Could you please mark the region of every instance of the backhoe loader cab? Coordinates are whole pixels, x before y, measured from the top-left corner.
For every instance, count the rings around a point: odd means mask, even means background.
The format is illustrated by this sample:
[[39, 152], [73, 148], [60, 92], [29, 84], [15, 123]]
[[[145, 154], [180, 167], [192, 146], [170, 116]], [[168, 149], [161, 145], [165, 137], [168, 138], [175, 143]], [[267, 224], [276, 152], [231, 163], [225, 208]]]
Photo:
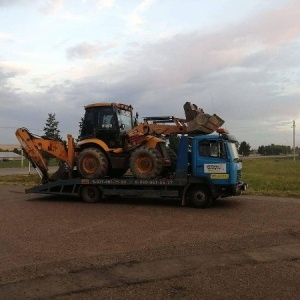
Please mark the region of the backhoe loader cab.
[[132, 106], [118, 103], [96, 103], [85, 106], [85, 115], [82, 124], [80, 139], [76, 146], [76, 163], [78, 172], [82, 178], [100, 178], [106, 176], [115, 177], [119, 177], [126, 173], [129, 168], [134, 175], [139, 178], [154, 178], [161, 174], [164, 167], [170, 165], [170, 160], [165, 145], [165, 141], [160, 138], [150, 135], [142, 130], [140, 133], [137, 128], [138, 124], [137, 117], [133, 115], [133, 110]]
[[96, 103], [85, 106], [85, 114], [82, 125], [81, 140], [87, 139], [94, 138], [101, 140], [106, 143], [109, 148], [123, 148], [124, 142], [125, 133], [133, 128], [137, 124], [137, 120], [133, 115], [133, 110], [132, 106], [118, 103]]

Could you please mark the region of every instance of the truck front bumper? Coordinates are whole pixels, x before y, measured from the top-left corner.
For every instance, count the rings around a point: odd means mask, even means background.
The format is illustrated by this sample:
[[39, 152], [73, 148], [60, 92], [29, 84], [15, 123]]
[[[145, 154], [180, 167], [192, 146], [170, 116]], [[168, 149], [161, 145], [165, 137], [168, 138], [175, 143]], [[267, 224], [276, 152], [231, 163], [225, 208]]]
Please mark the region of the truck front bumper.
[[236, 196], [241, 195], [242, 191], [243, 191], [247, 190], [248, 186], [248, 184], [246, 183], [241, 183], [233, 187], [233, 196]]

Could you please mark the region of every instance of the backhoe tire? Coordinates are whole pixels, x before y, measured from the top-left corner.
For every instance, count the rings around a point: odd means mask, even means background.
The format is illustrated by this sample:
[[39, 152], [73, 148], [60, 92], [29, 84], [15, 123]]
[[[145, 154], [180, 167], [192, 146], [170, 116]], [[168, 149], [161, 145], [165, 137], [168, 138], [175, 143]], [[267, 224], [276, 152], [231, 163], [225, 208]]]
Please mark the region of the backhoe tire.
[[78, 171], [82, 178], [94, 179], [103, 177], [107, 175], [108, 169], [108, 161], [106, 155], [100, 150], [96, 148], [86, 148], [79, 154], [77, 164]]
[[162, 160], [162, 156], [158, 150], [143, 146], [136, 149], [132, 154], [130, 158], [130, 169], [132, 173], [136, 178], [143, 179], [152, 179], [157, 177], [161, 174], [163, 169]]
[[210, 207], [213, 201], [212, 196], [209, 190], [206, 186], [200, 186], [193, 186], [188, 190], [187, 195], [188, 204], [193, 207], [198, 208], [206, 208]]

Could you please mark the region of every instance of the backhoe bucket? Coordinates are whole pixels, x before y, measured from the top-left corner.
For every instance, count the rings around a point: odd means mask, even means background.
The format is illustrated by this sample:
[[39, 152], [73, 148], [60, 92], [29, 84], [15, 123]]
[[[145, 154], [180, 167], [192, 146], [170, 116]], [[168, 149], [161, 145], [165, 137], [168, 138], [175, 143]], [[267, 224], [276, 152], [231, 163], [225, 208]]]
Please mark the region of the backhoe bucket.
[[187, 132], [190, 133], [196, 133], [209, 134], [215, 131], [224, 124], [225, 121], [215, 114], [211, 115], [204, 113], [204, 111], [200, 108], [198, 108], [195, 104], [191, 104], [191, 102], [186, 102], [184, 106], [185, 113], [186, 117], [187, 127]]

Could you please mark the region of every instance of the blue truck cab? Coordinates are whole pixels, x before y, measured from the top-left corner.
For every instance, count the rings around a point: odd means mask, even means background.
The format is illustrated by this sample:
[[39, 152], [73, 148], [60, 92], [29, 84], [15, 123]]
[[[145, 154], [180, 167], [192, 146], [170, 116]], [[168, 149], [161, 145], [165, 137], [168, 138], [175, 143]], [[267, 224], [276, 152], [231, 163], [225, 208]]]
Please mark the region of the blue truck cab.
[[[189, 171], [188, 182], [207, 187], [211, 192], [213, 199], [217, 199], [221, 197], [236, 196], [241, 194], [241, 192], [247, 188], [247, 184], [242, 182], [242, 163], [237, 150], [237, 141], [233, 136], [222, 130], [219, 134], [209, 135], [196, 135], [192, 137], [181, 137], [181, 143], [188, 143], [188, 158]], [[179, 161], [182, 160], [186, 151], [179, 151]], [[183, 146], [179, 149], [183, 149], [187, 146]]]

